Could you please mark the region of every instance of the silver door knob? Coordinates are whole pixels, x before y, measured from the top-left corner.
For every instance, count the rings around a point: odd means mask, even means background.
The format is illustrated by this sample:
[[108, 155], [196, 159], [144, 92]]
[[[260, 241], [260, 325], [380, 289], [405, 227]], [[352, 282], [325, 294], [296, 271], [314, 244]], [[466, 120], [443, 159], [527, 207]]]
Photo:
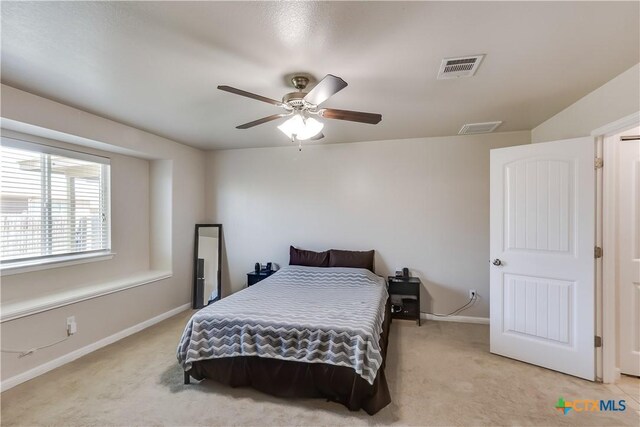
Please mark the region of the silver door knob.
[[492, 262], [492, 264], [495, 266], [500, 266], [502, 265], [502, 261], [501, 260], [496, 258], [496, 260], [495, 258]]

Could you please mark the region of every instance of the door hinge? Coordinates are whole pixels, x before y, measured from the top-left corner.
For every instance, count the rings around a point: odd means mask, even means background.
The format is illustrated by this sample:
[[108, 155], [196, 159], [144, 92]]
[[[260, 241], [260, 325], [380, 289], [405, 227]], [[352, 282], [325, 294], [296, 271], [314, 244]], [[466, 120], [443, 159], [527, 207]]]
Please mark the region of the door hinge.
[[602, 347], [602, 337], [600, 336], [595, 336], [595, 338], [594, 343], [596, 348]]
[[603, 254], [602, 248], [598, 246], [597, 245], [594, 249], [594, 258], [599, 259], [597, 258], [602, 258]]
[[595, 158], [595, 164], [594, 162], [595, 168], [596, 169], [604, 168], [603, 167], [603, 158], [599, 157]]

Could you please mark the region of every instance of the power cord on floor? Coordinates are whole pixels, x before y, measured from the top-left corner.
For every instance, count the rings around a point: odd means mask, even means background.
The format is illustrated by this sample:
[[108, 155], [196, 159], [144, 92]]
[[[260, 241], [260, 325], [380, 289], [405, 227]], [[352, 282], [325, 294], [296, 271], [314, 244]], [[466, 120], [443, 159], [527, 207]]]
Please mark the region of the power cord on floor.
[[63, 342], [69, 339], [70, 337], [69, 335], [68, 337], [47, 345], [38, 347], [35, 347], [28, 350], [20, 350], [0, 349], [0, 352], [5, 353], [16, 353], [18, 354], [18, 358], [21, 358], [34, 353], [35, 352], [39, 350], [51, 347], [55, 345]]
[[478, 298], [476, 293], [473, 294], [473, 295], [466, 304], [448, 314], [438, 314], [434, 313], [424, 312], [423, 313], [431, 315], [438, 317], [447, 317], [455, 315], [473, 306], [477, 300]]

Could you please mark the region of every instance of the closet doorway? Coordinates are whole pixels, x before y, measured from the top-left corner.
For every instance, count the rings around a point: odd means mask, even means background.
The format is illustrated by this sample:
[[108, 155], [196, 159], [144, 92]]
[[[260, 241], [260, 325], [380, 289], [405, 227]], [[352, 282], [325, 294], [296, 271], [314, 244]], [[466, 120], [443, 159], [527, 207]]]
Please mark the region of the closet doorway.
[[619, 123], [617, 129], [611, 124], [607, 132], [598, 132], [602, 145], [602, 156], [604, 165], [602, 169], [602, 183], [601, 226], [603, 255], [602, 272], [602, 334], [603, 338], [602, 359], [602, 380], [606, 383], [616, 382], [621, 374], [640, 376], [640, 124], [640, 112], [627, 118]]
[[640, 376], [640, 127], [636, 127], [610, 137], [605, 140], [605, 145], [611, 145], [612, 157], [614, 173], [610, 174], [614, 182], [605, 183], [605, 189], [614, 192], [613, 212], [610, 216], [615, 223], [615, 263], [613, 273], [617, 296], [618, 366], [622, 374]]

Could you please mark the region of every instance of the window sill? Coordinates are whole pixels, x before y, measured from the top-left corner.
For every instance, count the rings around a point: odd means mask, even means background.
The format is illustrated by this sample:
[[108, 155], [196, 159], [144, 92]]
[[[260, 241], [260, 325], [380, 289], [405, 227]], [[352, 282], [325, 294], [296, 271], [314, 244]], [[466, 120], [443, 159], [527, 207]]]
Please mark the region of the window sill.
[[47, 269], [55, 268], [100, 261], [109, 260], [113, 258], [115, 254], [114, 252], [101, 252], [99, 253], [72, 255], [47, 259], [33, 260], [35, 261], [17, 262], [12, 265], [8, 265], [0, 267], [0, 273], [2, 276], [25, 273]]
[[172, 271], [149, 270], [141, 273], [131, 275], [125, 278], [87, 287], [62, 292], [55, 294], [43, 296], [26, 301], [14, 302], [9, 302], [0, 306], [0, 323], [24, 317], [87, 300], [107, 295], [121, 291], [155, 282], [172, 277]]

